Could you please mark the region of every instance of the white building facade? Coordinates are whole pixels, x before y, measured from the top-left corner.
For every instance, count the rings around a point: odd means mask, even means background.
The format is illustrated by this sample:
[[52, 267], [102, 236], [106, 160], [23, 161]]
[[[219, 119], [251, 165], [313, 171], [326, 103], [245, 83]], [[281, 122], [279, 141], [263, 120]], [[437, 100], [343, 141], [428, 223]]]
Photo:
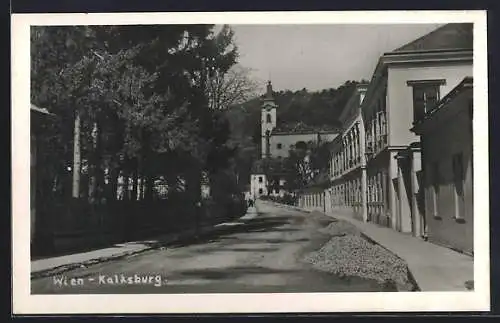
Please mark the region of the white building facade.
[[251, 174], [250, 185], [250, 193], [254, 199], [256, 199], [262, 196], [264, 196], [268, 194], [267, 189], [267, 183], [268, 185], [267, 179], [265, 174], [261, 173], [257, 174]]

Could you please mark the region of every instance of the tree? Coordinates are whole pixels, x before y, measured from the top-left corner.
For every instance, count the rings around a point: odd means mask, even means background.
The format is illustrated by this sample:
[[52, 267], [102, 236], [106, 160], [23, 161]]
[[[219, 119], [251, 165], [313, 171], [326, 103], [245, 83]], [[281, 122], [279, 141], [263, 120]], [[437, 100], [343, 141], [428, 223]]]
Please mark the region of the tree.
[[[205, 89], [206, 81], [217, 75], [224, 75], [236, 63], [237, 49], [232, 40], [232, 31], [226, 26], [217, 34], [213, 34], [212, 25], [153, 26], [97, 26], [75, 27], [32, 27], [32, 101], [58, 114], [62, 122], [55, 126], [49, 138], [53, 145], [51, 151], [62, 152], [45, 158], [55, 160], [54, 167], [56, 174], [69, 161], [73, 159], [73, 121], [77, 111], [81, 122], [81, 146], [82, 162], [89, 164], [90, 188], [91, 195], [103, 189], [104, 176], [111, 176], [110, 198], [116, 195], [117, 179], [120, 173], [127, 181], [132, 178], [134, 194], [138, 191], [139, 181], [146, 184], [144, 198], [150, 199], [154, 178], [166, 174], [173, 184], [179, 181], [179, 177], [191, 177], [187, 186], [196, 191], [200, 184], [196, 176], [209, 165], [207, 157], [220, 160], [229, 158], [231, 149], [225, 144], [227, 128], [210, 110]], [[171, 170], [161, 165], [166, 156], [175, 158]], [[186, 164], [193, 168], [193, 172], [185, 171]], [[82, 170], [88, 171], [85, 165]]]
[[258, 83], [250, 78], [250, 70], [239, 66], [235, 66], [226, 73], [215, 73], [215, 75], [209, 79], [206, 89], [210, 108], [214, 110], [224, 110], [234, 105], [243, 103], [256, 96], [259, 88]]

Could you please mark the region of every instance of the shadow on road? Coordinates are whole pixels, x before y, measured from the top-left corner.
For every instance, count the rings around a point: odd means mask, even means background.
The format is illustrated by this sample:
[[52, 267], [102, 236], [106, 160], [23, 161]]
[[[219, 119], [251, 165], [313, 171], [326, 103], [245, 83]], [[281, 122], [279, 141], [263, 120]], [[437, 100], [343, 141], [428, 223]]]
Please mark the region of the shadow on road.
[[211, 243], [229, 239], [236, 243], [240, 241], [244, 243], [258, 242], [265, 243], [280, 243], [293, 242], [308, 241], [308, 239], [255, 239], [257, 238], [247, 239], [244, 236], [232, 237], [232, 235], [239, 234], [245, 234], [271, 232], [289, 232], [300, 231], [300, 228], [291, 227], [306, 220], [304, 218], [291, 215], [283, 215], [271, 216], [260, 212], [258, 216], [252, 219], [243, 221], [234, 225], [220, 226], [206, 233], [202, 233], [197, 237], [185, 237], [175, 242], [167, 241], [144, 242], [151, 246], [177, 248], [192, 245]]
[[262, 275], [277, 274], [281, 275], [286, 274], [296, 274], [303, 271], [298, 270], [276, 269], [266, 267], [254, 266], [235, 266], [233, 267], [217, 268], [211, 269], [209, 268], [175, 271], [170, 274], [170, 279], [175, 280], [189, 278], [193, 279], [216, 280], [237, 279], [249, 275]]

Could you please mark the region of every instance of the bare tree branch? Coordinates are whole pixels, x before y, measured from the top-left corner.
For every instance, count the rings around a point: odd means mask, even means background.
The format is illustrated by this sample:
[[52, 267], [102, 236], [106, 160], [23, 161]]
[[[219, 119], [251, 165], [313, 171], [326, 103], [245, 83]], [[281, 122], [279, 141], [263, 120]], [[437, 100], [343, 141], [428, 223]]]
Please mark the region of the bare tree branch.
[[208, 79], [206, 89], [210, 107], [215, 110], [222, 110], [226, 109], [232, 105], [242, 103], [258, 95], [259, 83], [254, 80], [250, 77], [250, 70], [239, 66], [235, 66], [226, 73], [216, 73], [212, 78]]

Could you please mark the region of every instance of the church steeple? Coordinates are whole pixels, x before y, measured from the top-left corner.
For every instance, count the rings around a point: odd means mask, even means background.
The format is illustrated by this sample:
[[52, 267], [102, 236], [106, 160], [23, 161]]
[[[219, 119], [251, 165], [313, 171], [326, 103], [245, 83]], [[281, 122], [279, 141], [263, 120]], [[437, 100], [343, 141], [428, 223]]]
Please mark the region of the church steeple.
[[267, 84], [266, 96], [265, 99], [268, 100], [273, 100], [273, 91], [271, 81], [269, 80]]
[[274, 100], [273, 95], [273, 91], [271, 81], [267, 81], [267, 87], [262, 106], [261, 117], [261, 138], [262, 136], [261, 154], [262, 158], [271, 157], [270, 141], [272, 134], [273, 129], [277, 126], [276, 110], [277, 106]]

